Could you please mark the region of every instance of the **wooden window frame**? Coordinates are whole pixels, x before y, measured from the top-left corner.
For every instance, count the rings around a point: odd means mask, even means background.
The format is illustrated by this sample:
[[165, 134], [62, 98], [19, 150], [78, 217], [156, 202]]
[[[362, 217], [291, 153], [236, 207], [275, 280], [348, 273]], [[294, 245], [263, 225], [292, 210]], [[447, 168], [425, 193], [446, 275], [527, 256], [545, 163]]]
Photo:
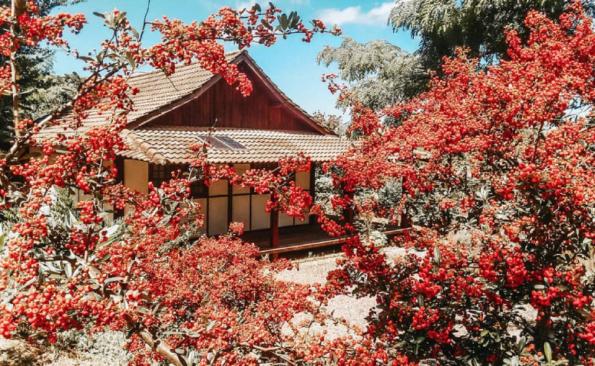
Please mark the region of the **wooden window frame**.
[[[169, 165], [153, 164], [149, 164], [149, 182], [152, 182], [155, 187], [159, 188], [163, 182], [168, 181], [172, 178], [172, 173], [176, 172], [181, 169], [182, 173], [189, 171], [189, 166], [185, 165]], [[191, 199], [199, 199], [208, 198], [209, 191], [207, 186], [202, 182], [196, 182], [191, 185]]]

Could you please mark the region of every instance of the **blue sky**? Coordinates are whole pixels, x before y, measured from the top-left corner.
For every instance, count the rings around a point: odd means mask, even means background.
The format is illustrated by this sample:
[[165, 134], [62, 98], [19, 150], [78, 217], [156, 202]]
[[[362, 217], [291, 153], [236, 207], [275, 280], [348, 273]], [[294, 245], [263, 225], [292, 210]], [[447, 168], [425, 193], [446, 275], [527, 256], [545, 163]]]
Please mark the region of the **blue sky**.
[[[341, 38], [328, 35], [316, 35], [310, 44], [303, 43], [300, 36], [295, 36], [285, 40], [281, 39], [271, 47], [255, 46], [249, 49], [249, 53], [280, 88], [292, 99], [310, 113], [320, 110], [327, 113], [342, 114], [334, 108], [335, 98], [321, 81], [321, 75], [334, 71], [316, 64], [316, 55], [326, 44], [336, 46], [341, 43]], [[336, 23], [343, 29], [343, 34], [362, 42], [377, 39], [385, 39], [410, 52], [414, 51], [418, 44], [408, 33], [394, 33], [387, 23], [388, 14], [393, 5], [394, 1], [332, 0], [278, 0], [272, 2], [285, 12], [295, 10], [305, 19], [321, 18], [329, 27]], [[84, 13], [90, 22], [79, 36], [67, 36], [72, 48], [76, 48], [83, 54], [90, 51], [99, 44], [110, 33], [102, 25], [102, 20], [91, 14], [95, 11], [102, 12], [110, 11], [116, 8], [127, 13], [134, 27], [140, 28], [148, 0], [87, 0], [87, 2], [64, 8], [58, 8], [54, 12], [65, 11], [72, 13]], [[148, 20], [154, 20], [166, 15], [172, 19], [176, 18], [188, 22], [195, 20], [201, 21], [225, 5], [240, 8], [247, 7], [256, 1], [244, 0], [152, 0]], [[60, 74], [75, 71], [82, 73], [80, 64], [59, 50], [56, 57], [55, 70]], [[159, 35], [148, 33], [144, 41], [149, 45], [159, 42]], [[235, 48], [230, 44], [227, 49], [231, 51]], [[269, 1], [258, 1], [263, 5]]]

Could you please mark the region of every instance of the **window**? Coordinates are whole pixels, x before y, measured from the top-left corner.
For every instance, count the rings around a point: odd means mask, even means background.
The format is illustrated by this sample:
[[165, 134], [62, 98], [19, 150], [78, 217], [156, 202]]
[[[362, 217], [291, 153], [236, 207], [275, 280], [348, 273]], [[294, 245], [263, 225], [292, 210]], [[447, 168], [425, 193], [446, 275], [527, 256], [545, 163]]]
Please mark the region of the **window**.
[[[172, 179], [172, 174], [176, 174], [178, 170], [181, 170], [182, 174], [186, 174], [190, 168], [188, 166], [180, 165], [167, 165], [149, 164], [149, 179], [153, 184], [157, 188], [161, 187], [162, 183], [171, 179]], [[197, 182], [191, 185], [191, 198], [204, 198], [208, 196], [208, 187], [202, 182]]]
[[251, 165], [251, 169], [258, 169], [273, 170], [279, 167], [279, 164], [277, 163], [254, 163]]

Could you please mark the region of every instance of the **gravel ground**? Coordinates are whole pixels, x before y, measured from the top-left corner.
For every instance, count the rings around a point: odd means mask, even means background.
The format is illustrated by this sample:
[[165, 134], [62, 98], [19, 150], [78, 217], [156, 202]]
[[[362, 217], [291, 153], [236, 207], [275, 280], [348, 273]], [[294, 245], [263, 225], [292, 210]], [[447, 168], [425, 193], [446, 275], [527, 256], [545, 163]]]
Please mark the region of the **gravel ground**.
[[[294, 269], [290, 271], [284, 271], [278, 277], [280, 280], [291, 281], [304, 284], [325, 283], [327, 274], [331, 271], [337, 268], [336, 262], [340, 254], [330, 255], [294, 261], [299, 264], [299, 269]], [[345, 319], [351, 324], [363, 329], [367, 326], [366, 317], [375, 306], [375, 300], [370, 297], [358, 299], [348, 296], [341, 295], [330, 300], [327, 310], [333, 312], [335, 317]], [[349, 329], [341, 325], [332, 325], [326, 327], [329, 338], [340, 337], [351, 333]], [[537, 311], [529, 305], [518, 308], [519, 313], [529, 321], [533, 321], [537, 315]], [[402, 256], [406, 253], [405, 249], [391, 247], [385, 249], [384, 252], [390, 258], [395, 258]], [[510, 327], [509, 331], [514, 335], [520, 335], [520, 329]], [[465, 333], [465, 329], [460, 329], [460, 336]], [[316, 331], [321, 329], [320, 327], [312, 329]], [[424, 255], [418, 252], [417, 255]]]
[[[336, 262], [340, 255], [339, 254], [324, 256], [295, 261], [299, 265], [299, 269], [294, 269], [290, 271], [284, 271], [277, 277], [281, 280], [306, 284], [325, 283], [327, 275], [329, 272], [337, 268]], [[366, 317], [375, 306], [375, 299], [368, 297], [357, 299], [349, 296], [341, 295], [330, 300], [327, 309], [337, 318], [346, 320], [351, 324], [364, 330], [367, 325]], [[331, 325], [326, 328], [329, 338], [339, 337], [350, 333], [348, 329], [341, 325]], [[398, 248], [388, 248], [383, 251], [390, 257], [396, 257], [404, 254], [406, 250]]]
[[[64, 355], [54, 360], [43, 360], [42, 364], [53, 366], [72, 366], [77, 365], [86, 366], [127, 364], [121, 348], [122, 340], [106, 332], [102, 340], [86, 351], [75, 357]], [[284, 272], [279, 275], [279, 279], [305, 284], [325, 283], [328, 272], [337, 268], [336, 263], [341, 254], [323, 256], [294, 261], [299, 264], [299, 269]], [[331, 311], [335, 317], [345, 319], [351, 324], [365, 330], [367, 324], [366, 317], [375, 305], [375, 300], [371, 298], [356, 299], [348, 296], [337, 296], [330, 301], [327, 310]], [[30, 350], [18, 349], [20, 345], [14, 344], [7, 340], [0, 339], [0, 366], [23, 366], [28, 365], [35, 366], [39, 365], [39, 354], [34, 353]], [[331, 338], [340, 337], [352, 333], [349, 329], [342, 325], [326, 325], [327, 337]], [[384, 252], [390, 257], [402, 256], [405, 251], [398, 248], [389, 248]], [[316, 332], [322, 330], [320, 327], [313, 327], [312, 331]], [[302, 321], [302, 317], [298, 316], [295, 320], [297, 322]], [[14, 352], [18, 353], [20, 357], [15, 356]]]
[[[45, 359], [42, 364], [53, 366], [71, 366], [122, 365], [126, 364], [129, 356], [121, 348], [123, 341], [120, 335], [113, 335], [107, 331], [98, 342], [77, 357], [72, 358], [65, 355], [53, 361]], [[281, 280], [290, 281], [304, 284], [325, 283], [327, 274], [337, 268], [336, 262], [341, 254], [333, 254], [294, 261], [299, 264], [299, 268], [283, 272], [277, 277]], [[329, 301], [327, 309], [337, 318], [343, 318], [351, 324], [365, 330], [367, 324], [366, 317], [375, 306], [375, 300], [369, 297], [358, 299], [347, 296], [338, 296]], [[37, 350], [26, 347], [14, 341], [5, 340], [0, 338], [0, 366], [36, 366], [40, 364], [40, 356]], [[342, 325], [330, 325], [325, 327], [327, 331], [327, 337], [332, 338], [353, 334], [349, 329]], [[392, 259], [403, 255], [407, 252], [403, 249], [390, 247], [383, 251]], [[535, 319], [536, 311], [531, 306], [527, 306], [520, 311], [528, 319]], [[304, 316], [297, 316], [295, 320], [297, 322], [304, 320]], [[321, 330], [321, 327], [313, 327], [312, 331], [316, 333]], [[514, 334], [520, 330], [514, 329], [509, 329]]]

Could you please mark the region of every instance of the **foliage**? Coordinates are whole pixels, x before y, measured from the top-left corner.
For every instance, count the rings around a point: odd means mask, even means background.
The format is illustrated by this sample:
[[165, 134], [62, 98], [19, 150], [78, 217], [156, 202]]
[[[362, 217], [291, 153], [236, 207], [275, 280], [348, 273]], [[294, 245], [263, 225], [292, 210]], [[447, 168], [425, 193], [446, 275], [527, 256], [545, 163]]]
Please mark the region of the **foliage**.
[[76, 360], [72, 360], [73, 365], [77, 364], [87, 366], [104, 364], [112, 366], [122, 366], [127, 365], [131, 362], [132, 358], [131, 354], [121, 346], [126, 343], [125, 333], [117, 332], [106, 330], [99, 332], [93, 332], [90, 336], [88, 331], [84, 330], [79, 331], [75, 330], [68, 330], [57, 335], [57, 341], [51, 348], [51, 352], [58, 360], [53, 363], [55, 365], [62, 365], [66, 363], [59, 358], [64, 355], [76, 356]]
[[[430, 357], [442, 365], [493, 365], [548, 364], [589, 365], [595, 363], [595, 274], [592, 270], [595, 229], [595, 116], [591, 108], [595, 103], [595, 34], [592, 21], [577, 0], [557, 22], [540, 13], [530, 11], [524, 25], [531, 31], [525, 44], [514, 29], [506, 33], [510, 61], [502, 59], [484, 70], [480, 60], [460, 51], [457, 58], [445, 61], [442, 78], [434, 78], [427, 92], [408, 102], [384, 110], [402, 123], [398, 126], [382, 125], [381, 116], [355, 102], [352, 128], [367, 134], [356, 147], [326, 167], [334, 172], [335, 186], [345, 190], [334, 198], [337, 205], [354, 208], [359, 216], [392, 217], [399, 207], [432, 210], [432, 215], [391, 243], [406, 248], [408, 254], [393, 260], [382, 254], [371, 236], [357, 232], [343, 249], [346, 257], [340, 261], [340, 268], [329, 275], [329, 292], [376, 297], [379, 307], [370, 313], [368, 335], [416, 364]], [[387, 182], [404, 180], [402, 202], [389, 210], [371, 194], [367, 200], [349, 199], [349, 192], [364, 189], [380, 190]], [[586, 107], [587, 112], [576, 115], [578, 106]], [[349, 92], [333, 84], [330, 89]]]
[[[419, 51], [419, 55], [423, 69], [441, 72], [442, 57], [456, 57], [456, 49], [463, 46], [469, 48], [469, 56], [479, 58], [488, 64], [492, 64], [500, 58], [506, 58], [508, 46], [506, 42], [505, 30], [510, 28], [516, 30], [523, 41], [527, 39], [529, 29], [524, 26], [524, 20], [527, 13], [531, 10], [536, 10], [542, 12], [552, 19], [560, 16], [568, 2], [564, 0], [544, 0], [540, 1], [526, 0], [423, 0], [419, 1], [398, 1], [392, 11], [389, 20], [395, 30], [406, 30], [411, 32], [412, 37], [419, 37], [421, 42]], [[590, 0], [585, 0], [584, 4], [588, 6], [587, 10], [592, 12], [595, 4]]]
[[[21, 88], [21, 109], [28, 118], [37, 119], [52, 112], [53, 106], [63, 104], [74, 95], [79, 81], [75, 74], [60, 76], [54, 75], [53, 70], [55, 52], [46, 47], [23, 45], [16, 59], [19, 71], [19, 84]], [[9, 98], [0, 98], [0, 149], [7, 149], [10, 145], [10, 141], [12, 137], [12, 104]], [[42, 0], [37, 3], [40, 15], [44, 16], [57, 7], [80, 2], [80, 0], [71, 1], [61, 0]], [[4, 65], [8, 63], [7, 55], [0, 54], [0, 64]], [[1, 0], [0, 6], [10, 7], [10, 0]], [[7, 31], [7, 24], [0, 27], [2, 32]]]
[[327, 115], [326, 113], [318, 111], [313, 114], [313, 119], [326, 128], [332, 131], [340, 136], [344, 136], [346, 132], [346, 124], [342, 121], [342, 117], [338, 115]]
[[[0, 19], [11, 24], [0, 42], [11, 63], [0, 71], [0, 90], [12, 97], [15, 143], [0, 158], [0, 194], [3, 215], [15, 221], [2, 231], [0, 330], [3, 336], [55, 340], [60, 330], [110, 329], [128, 333], [135, 364], [149, 364], [153, 358], [174, 364], [411, 365], [432, 357], [443, 365], [595, 364], [595, 279], [592, 241], [595, 236], [595, 111], [595, 31], [580, 2], [573, 2], [558, 22], [532, 11], [524, 22], [530, 33], [525, 43], [516, 30], [507, 31], [508, 57], [485, 69], [481, 61], [460, 50], [457, 57], [444, 63], [443, 76], [434, 78], [426, 94], [375, 113], [329, 77], [331, 90], [341, 91], [340, 100], [350, 102], [353, 118], [350, 130], [364, 135], [352, 149], [324, 167], [335, 185], [327, 192], [332, 212], [357, 213], [361, 223], [340, 225], [325, 215], [326, 208], [294, 183], [294, 174], [311, 167], [308, 157], [286, 157], [274, 171], [251, 170], [240, 176], [230, 167], [207, 164], [208, 147], [200, 143], [190, 147], [196, 158], [190, 169], [142, 195], [116, 183], [115, 152], [127, 148], [119, 134], [126, 125], [126, 116], [133, 108], [127, 78], [138, 65], [149, 64], [171, 74], [178, 62], [196, 62], [248, 95], [253, 90], [250, 82], [235, 65], [226, 63], [222, 39], [244, 48], [257, 41], [270, 47], [278, 38], [301, 32], [307, 42], [315, 32], [328, 32], [318, 20], [307, 29], [296, 14], [280, 15], [277, 8], [236, 11], [226, 7], [200, 24], [164, 19], [150, 24], [164, 39], [151, 48], [142, 47], [142, 37], [119, 11], [100, 15], [114, 35], [93, 57], [77, 56], [88, 64], [90, 74], [70, 102], [43, 121], [35, 122], [20, 115], [16, 57], [21, 43], [66, 45], [61, 36], [64, 26], [79, 31], [85, 22], [83, 15], [40, 16], [33, 1], [17, 14], [15, 9], [0, 8]], [[226, 236], [192, 238], [203, 221], [199, 205], [190, 199], [190, 185], [198, 180], [215, 181], [221, 179], [271, 195], [267, 210], [276, 209], [296, 218], [315, 214], [323, 227], [333, 235], [353, 234], [343, 249], [345, 253], [325, 288], [276, 281], [276, 274], [290, 265], [286, 262], [269, 263], [257, 259], [258, 249], [237, 239], [243, 225], [234, 222]], [[378, 305], [369, 315], [370, 326], [354, 339], [327, 339], [313, 330], [331, 320], [322, 308], [330, 295], [347, 293], [376, 297]], [[367, 223], [378, 217], [395, 223], [403, 211], [426, 207], [434, 210], [391, 244], [407, 248], [407, 255], [392, 260], [380, 252], [387, 238]], [[107, 124], [81, 130], [87, 115], [101, 111]], [[65, 126], [65, 132], [49, 140], [38, 133], [47, 125]], [[76, 203], [69, 196], [76, 190], [90, 198]], [[112, 220], [113, 209], [129, 211], [122, 220]], [[41, 155], [20, 159], [29, 149], [39, 149]], [[295, 323], [295, 314], [305, 314], [305, 322]], [[586, 113], [575, 115], [578, 106], [588, 107]], [[382, 123], [388, 115], [398, 124]]]
[[[336, 63], [339, 69], [339, 77], [350, 84], [350, 89], [354, 99], [375, 110], [379, 110], [383, 108], [408, 99], [418, 94], [424, 87], [427, 81], [417, 56], [410, 54], [384, 40], [376, 40], [365, 43], [359, 43], [351, 38], [346, 36], [339, 47], [326, 46], [317, 56], [318, 63], [328, 67], [332, 64]], [[339, 100], [336, 105], [344, 110], [351, 104], [346, 100]]]
[[[270, 47], [278, 38], [301, 33], [307, 43], [316, 32], [338, 34], [339, 30], [328, 30], [316, 19], [307, 28], [296, 13], [284, 14], [274, 6], [237, 11], [225, 7], [199, 24], [166, 19], [150, 23], [152, 31], [161, 33], [162, 42], [145, 49], [142, 43], [145, 27], [137, 31], [129, 23], [124, 12], [95, 14], [103, 19], [111, 34], [94, 55], [73, 55], [87, 64], [88, 77], [80, 84], [72, 99], [43, 120], [33, 121], [21, 110], [18, 55], [27, 46], [37, 46], [42, 42], [67, 48], [62, 35], [66, 28], [78, 33], [87, 21], [82, 14], [43, 15], [34, 1], [13, 0], [10, 7], [0, 7], [0, 21], [7, 26], [0, 37], [0, 47], [10, 62], [0, 70], [0, 90], [11, 102], [15, 140], [6, 153], [0, 153], [0, 206], [2, 215], [13, 222], [3, 227], [0, 263], [0, 334], [4, 337], [22, 337], [32, 341], [57, 342], [57, 335], [64, 330], [100, 331], [105, 328], [127, 333], [135, 364], [148, 365], [153, 358], [177, 365], [205, 365], [277, 363], [327, 365], [337, 359], [348, 366], [373, 357], [362, 348], [354, 362], [356, 342], [327, 340], [312, 331], [312, 324], [324, 324], [329, 318], [321, 309], [317, 288], [276, 281], [276, 274], [290, 265], [285, 261], [270, 264], [257, 258], [258, 249], [237, 239], [243, 225], [233, 223], [228, 234], [215, 238], [202, 237], [194, 239], [203, 221], [199, 205], [190, 198], [190, 185], [200, 180], [211, 181], [226, 179], [272, 197], [267, 209], [277, 209], [291, 216], [303, 218], [313, 198], [291, 179], [296, 172], [310, 169], [310, 161], [304, 157], [289, 157], [280, 161], [277, 171], [251, 170], [239, 177], [231, 167], [207, 164], [208, 146], [201, 144], [190, 146], [195, 158], [188, 173], [181, 172], [160, 187], [148, 186], [148, 194], [137, 193], [116, 182], [115, 153], [127, 148], [120, 133], [125, 128], [128, 113], [134, 109], [129, 95], [139, 92], [127, 84], [128, 78], [139, 65], [148, 64], [171, 75], [179, 62], [198, 62], [204, 69], [221, 76], [245, 95], [251, 94], [252, 84], [235, 64], [226, 62], [223, 40], [244, 48], [256, 42]], [[86, 117], [97, 112], [106, 117], [104, 126], [84, 126]], [[47, 126], [63, 126], [61, 134], [43, 134]], [[114, 211], [128, 210], [123, 219], [113, 220]], [[293, 322], [297, 313], [305, 315], [305, 322]], [[86, 198], [80, 202], [71, 199], [75, 193]]]
[[[425, 90], [433, 72], [441, 73], [443, 57], [455, 57], [457, 48], [467, 47], [469, 56], [481, 59], [483, 66], [494, 64], [497, 60], [508, 58], [505, 30], [509, 28], [515, 29], [522, 40], [527, 40], [528, 30], [523, 24], [527, 12], [531, 10], [541, 11], [551, 18], [556, 18], [563, 12], [568, 0], [547, 0], [543, 1], [523, 0], [420, 0], [418, 1], [397, 1], [388, 19], [395, 31], [410, 31], [411, 35], [420, 39], [419, 49], [411, 55], [385, 40], [376, 40], [364, 43], [359, 43], [349, 37], [345, 37], [343, 43], [337, 47], [326, 46], [318, 55], [318, 63], [327, 66], [335, 63], [339, 69], [338, 77], [349, 84], [353, 98], [368, 107], [378, 111], [385, 107], [402, 102], [418, 95]], [[591, 0], [585, 0], [586, 11], [591, 15], [595, 10], [595, 3]], [[350, 100], [338, 100], [337, 106], [345, 110], [350, 107]], [[388, 123], [396, 122], [388, 116]]]

